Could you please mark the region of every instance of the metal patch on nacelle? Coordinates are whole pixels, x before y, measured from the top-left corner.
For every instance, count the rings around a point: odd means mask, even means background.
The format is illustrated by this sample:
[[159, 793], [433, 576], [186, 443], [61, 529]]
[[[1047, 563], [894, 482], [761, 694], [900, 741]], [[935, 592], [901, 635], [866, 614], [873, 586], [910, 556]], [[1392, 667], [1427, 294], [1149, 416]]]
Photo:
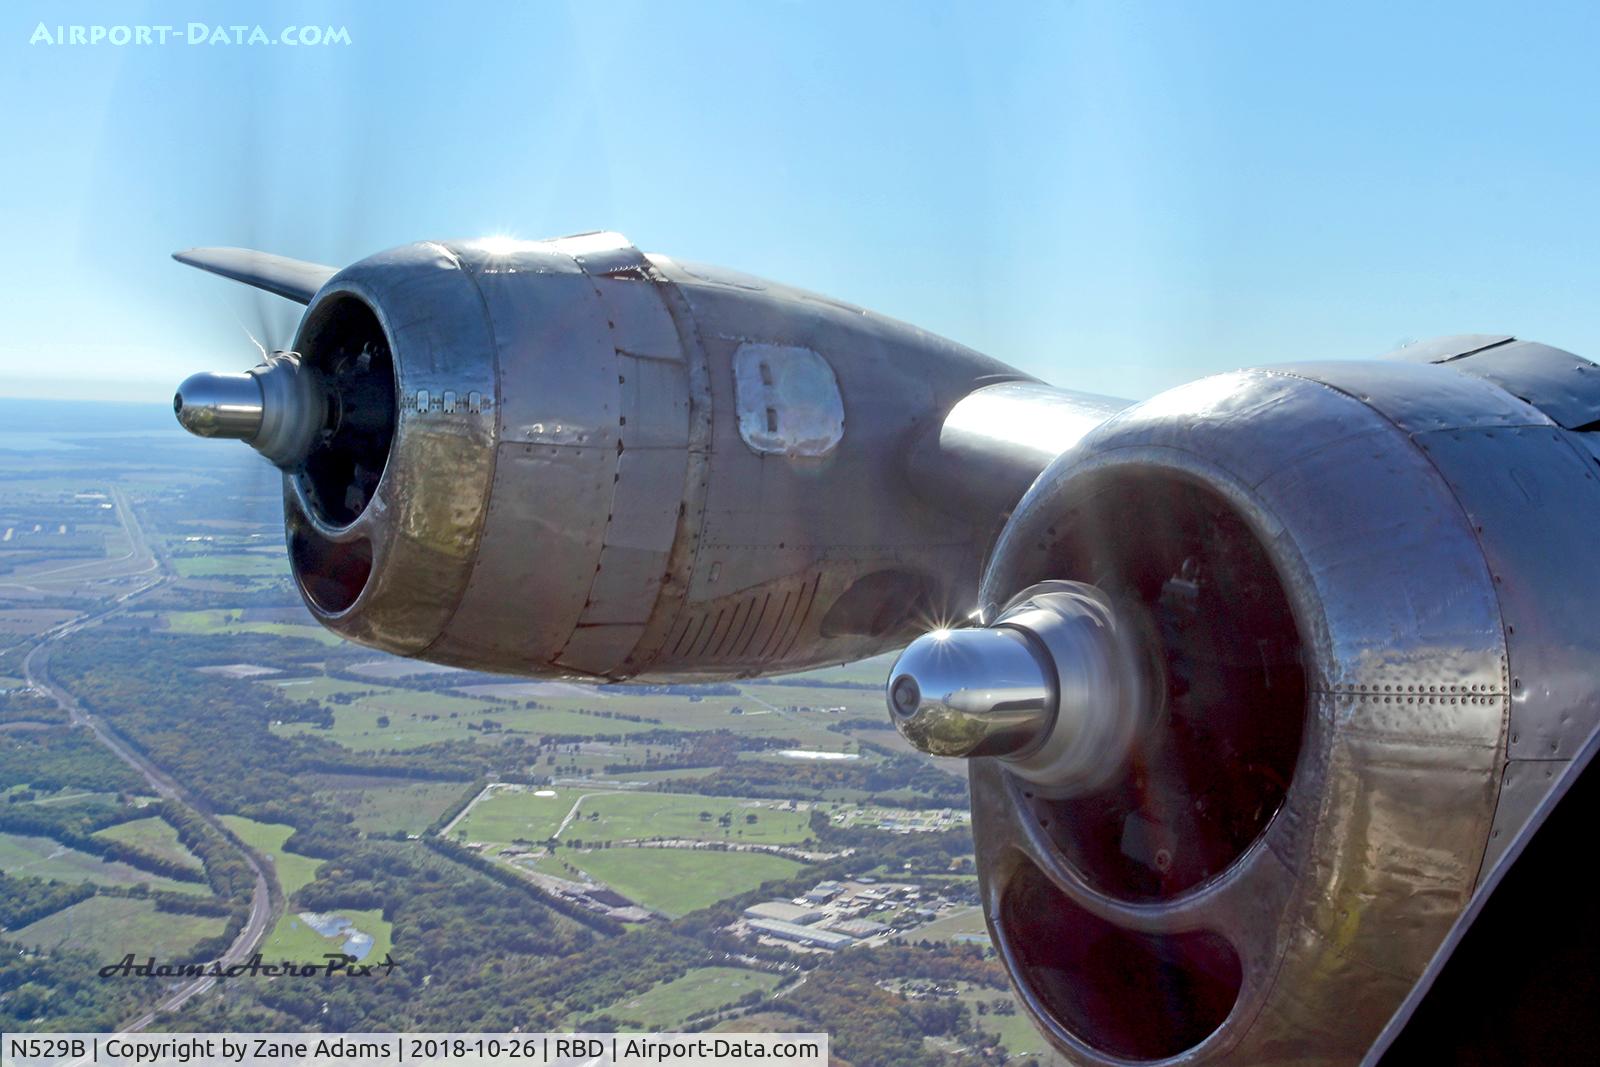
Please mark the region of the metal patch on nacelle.
[[748, 342], [740, 345], [733, 357], [736, 402], [741, 439], [756, 453], [814, 457], [827, 455], [842, 439], [844, 431], [843, 403], [835, 374], [825, 359], [811, 349], [795, 346]]

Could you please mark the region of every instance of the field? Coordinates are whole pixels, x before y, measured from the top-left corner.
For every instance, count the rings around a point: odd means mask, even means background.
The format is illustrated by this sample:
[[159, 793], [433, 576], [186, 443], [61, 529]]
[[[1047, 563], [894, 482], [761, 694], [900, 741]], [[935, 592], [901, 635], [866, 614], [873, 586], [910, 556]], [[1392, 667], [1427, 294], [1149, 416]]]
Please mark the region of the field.
[[[506, 843], [518, 840], [543, 841], [553, 835], [576, 803], [578, 810], [558, 836], [588, 842], [675, 839], [797, 845], [811, 836], [807, 813], [780, 810], [783, 802], [651, 792], [586, 792], [575, 789], [541, 790], [498, 788], [479, 800], [451, 834], [472, 841]], [[555, 796], [539, 796], [537, 792], [554, 792]]]
[[[451, 691], [428, 691], [318, 676], [271, 680], [288, 698], [320, 701], [334, 713], [334, 724], [329, 730], [298, 722], [274, 727], [283, 734], [309, 733], [359, 751], [404, 750], [444, 741], [493, 740], [502, 733], [529, 735], [607, 735], [623, 737], [654, 731], [733, 730], [747, 736], [783, 739], [809, 751], [852, 752], [858, 747], [850, 737], [826, 729], [846, 716], [815, 710], [790, 712], [789, 704], [810, 708], [849, 706], [848, 717], [877, 716], [882, 710], [882, 696], [854, 691], [768, 686], [749, 686], [738, 696], [709, 696], [699, 700], [677, 694], [607, 692], [564, 683], [497, 683], [467, 686]], [[240, 628], [280, 628], [276, 632], [297, 627], [280, 623], [239, 623]], [[220, 618], [230, 613], [217, 611], [180, 614]], [[488, 731], [481, 728], [485, 718], [498, 725]], [[580, 763], [581, 769], [592, 771], [600, 767]], [[625, 762], [619, 756], [602, 762]]]
[[290, 572], [286, 555], [275, 554], [231, 554], [180, 556], [172, 560], [173, 567], [182, 578], [197, 578], [223, 576], [258, 577], [288, 577]]
[[973, 907], [964, 911], [958, 911], [935, 920], [910, 932], [906, 938], [917, 940], [987, 940], [988, 933], [981, 907]]
[[115, 962], [131, 951], [138, 960], [153, 954], [159, 961], [179, 957], [201, 940], [221, 933], [225, 924], [223, 918], [158, 912], [152, 902], [140, 899], [95, 896], [46, 917], [9, 936], [34, 947], [62, 946], [87, 952], [106, 963]]
[[[334, 712], [334, 726], [325, 730], [303, 723], [287, 724], [274, 728], [283, 734], [306, 733], [338, 743], [357, 751], [402, 750], [445, 741], [494, 740], [506, 731], [527, 735], [566, 734], [636, 733], [661, 727], [600, 717], [574, 709], [532, 708], [502, 704], [446, 692], [421, 691], [319, 677], [273, 681], [289, 699], [320, 701]], [[481, 729], [485, 718], [499, 725], [490, 730]], [[378, 724], [379, 717], [388, 718], [388, 726]], [[333, 702], [336, 695], [350, 703]]]
[[175, 829], [158, 816], [123, 823], [98, 831], [95, 836], [124, 842], [147, 852], [198, 870], [202, 869], [202, 862], [181, 843]]
[[878, 686], [868, 689], [840, 688], [785, 684], [747, 685], [745, 692], [787, 712], [792, 708], [807, 719], [824, 725], [848, 718], [866, 718], [887, 723], [888, 719], [883, 688]]
[[474, 841], [508, 843], [519, 840], [541, 842], [553, 835], [583, 791], [579, 790], [540, 790], [555, 795], [539, 797], [534, 790], [514, 786], [492, 788], [472, 805], [471, 810], [452, 828], [451, 837]]
[[645, 992], [610, 1005], [598, 1011], [568, 1019], [564, 1025], [568, 1029], [579, 1030], [591, 1019], [605, 1015], [628, 1027], [647, 1031], [670, 1032], [693, 1016], [731, 1005], [751, 991], [771, 992], [782, 981], [777, 975], [729, 967], [706, 967], [692, 970], [677, 979], [653, 987]]
[[470, 787], [464, 782], [412, 781], [377, 778], [357, 778], [352, 776], [330, 779], [327, 787], [318, 791], [318, 797], [329, 800], [334, 806], [351, 814], [358, 829], [370, 834], [388, 834], [396, 832], [419, 834]]
[[[1009, 991], [978, 987], [962, 982], [958, 998], [969, 1006], [974, 1021], [979, 1028], [998, 1036], [1006, 1049], [1013, 1057], [1041, 1056], [1050, 1064], [1062, 1062], [1054, 1058], [1045, 1039], [1035, 1028]], [[994, 1010], [998, 1007], [1004, 1010], [1005, 1005], [1014, 1008], [1012, 1014], [999, 1014]], [[985, 1006], [986, 1014], [978, 1015], [978, 1004]]]
[[[602, 728], [596, 719], [573, 714], [497, 707], [440, 694], [395, 690], [401, 697], [378, 694], [351, 705], [332, 705], [334, 724], [331, 729], [322, 729], [303, 723], [285, 724], [274, 728], [284, 734], [306, 733], [338, 743], [356, 751], [403, 750], [446, 741], [496, 740], [505, 731], [531, 735], [593, 733]], [[503, 725], [501, 729], [485, 731], [480, 728], [485, 717]], [[285, 687], [284, 695], [298, 699], [303, 695], [298, 686]], [[424, 712], [403, 710], [426, 702], [431, 702], [431, 710]], [[388, 726], [378, 723], [379, 718], [388, 718]], [[446, 709], [458, 709], [454, 719]]]
[[[560, 836], [591, 841], [616, 841], [659, 838], [775, 844], [797, 844], [812, 836], [806, 813], [779, 810], [780, 802], [651, 792], [589, 795], [579, 802], [577, 815]], [[723, 818], [728, 820], [728, 826], [720, 825]]]
[[852, 663], [831, 667], [818, 668], [801, 674], [782, 676], [782, 681], [793, 681], [802, 684], [807, 680], [864, 684], [876, 687], [883, 685], [899, 652], [892, 652]]
[[113, 862], [66, 846], [48, 838], [0, 833], [0, 869], [11, 875], [24, 875], [73, 883], [89, 881], [99, 885], [125, 885], [144, 884], [150, 888], [200, 895], [209, 895], [211, 891], [206, 884], [182, 882], [143, 871], [121, 862]]
[[0, 610], [0, 635], [9, 636], [22, 635], [26, 636], [41, 633], [75, 616], [77, 612], [61, 609], [20, 609], [16, 610]]
[[256, 633], [309, 639], [331, 647], [342, 645], [343, 640], [319, 625], [244, 620], [242, 609], [215, 609], [194, 611], [169, 612], [162, 615], [170, 632], [187, 634]]
[[792, 877], [803, 865], [795, 861], [763, 853], [658, 848], [615, 848], [595, 851], [560, 850], [558, 856], [541, 860], [536, 868], [559, 877], [574, 877], [562, 864], [577, 867], [640, 904], [675, 918], [754, 888], [767, 881]]
[[[339, 952], [343, 943], [342, 936], [324, 937], [298, 917], [297, 911], [290, 909], [280, 920], [261, 950], [265, 961], [272, 962], [285, 960], [300, 963], [324, 963], [325, 954]], [[356, 929], [373, 937], [374, 943], [362, 962], [381, 961], [392, 947], [392, 924], [383, 919], [380, 909], [362, 910], [342, 909], [334, 914], [351, 921]]]
[[313, 880], [322, 861], [283, 850], [283, 845], [295, 828], [282, 824], [261, 823], [238, 815], [222, 815], [221, 820], [249, 846], [266, 856], [274, 865], [280, 885], [286, 898], [291, 897], [299, 889]]

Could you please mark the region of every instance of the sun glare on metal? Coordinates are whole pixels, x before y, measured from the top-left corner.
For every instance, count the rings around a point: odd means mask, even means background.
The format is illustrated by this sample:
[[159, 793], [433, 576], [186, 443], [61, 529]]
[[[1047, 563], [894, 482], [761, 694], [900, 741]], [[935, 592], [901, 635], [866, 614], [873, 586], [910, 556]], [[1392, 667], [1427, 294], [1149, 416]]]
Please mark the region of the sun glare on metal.
[[492, 235], [477, 240], [475, 244], [490, 255], [495, 256], [501, 256], [510, 255], [525, 243], [517, 238], [507, 235]]

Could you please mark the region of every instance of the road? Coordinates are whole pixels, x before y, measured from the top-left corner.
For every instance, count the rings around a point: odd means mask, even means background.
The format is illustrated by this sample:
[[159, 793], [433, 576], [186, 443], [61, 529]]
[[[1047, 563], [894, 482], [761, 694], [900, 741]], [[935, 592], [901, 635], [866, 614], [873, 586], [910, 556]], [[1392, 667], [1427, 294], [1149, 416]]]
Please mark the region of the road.
[[[53, 645], [69, 635], [99, 624], [125, 610], [131, 602], [166, 583], [167, 577], [158, 577], [117, 597], [107, 609], [83, 616], [49, 630], [21, 662], [26, 683], [53, 699], [69, 716], [73, 724], [88, 729], [99, 742], [139, 773], [157, 795], [189, 808], [218, 830], [227, 833], [218, 817], [167, 774], [137, 752], [80, 705], [76, 698], [50, 676], [49, 661]], [[236, 939], [218, 961], [224, 966], [246, 959], [266, 936], [272, 921], [272, 877], [266, 864], [250, 849], [242, 851], [256, 878], [249, 917]], [[165, 996], [153, 1009], [125, 1024], [118, 1032], [136, 1032], [151, 1024], [159, 1013], [174, 1010], [216, 985], [216, 978], [206, 977], [191, 980]], [[114, 497], [137, 554], [144, 554], [159, 568], [136, 519], [120, 491], [114, 491]]]
[[127, 552], [120, 556], [57, 566], [0, 580], [0, 589], [23, 590], [36, 593], [60, 593], [63, 585], [77, 585], [116, 578], [130, 578], [159, 572], [160, 564], [121, 489], [112, 487], [108, 492], [122, 525], [129, 544]]

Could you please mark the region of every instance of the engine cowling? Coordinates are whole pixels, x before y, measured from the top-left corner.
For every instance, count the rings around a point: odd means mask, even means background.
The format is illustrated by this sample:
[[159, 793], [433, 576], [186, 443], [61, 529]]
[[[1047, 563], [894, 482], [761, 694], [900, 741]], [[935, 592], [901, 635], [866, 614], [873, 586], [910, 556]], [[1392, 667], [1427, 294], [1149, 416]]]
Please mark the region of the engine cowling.
[[[986, 619], [1028, 635], [1066, 694], [1077, 663], [1105, 637], [1056, 654], [1009, 601], [1020, 591], [1065, 579], [1108, 592], [1110, 628], [1141, 634], [1156, 647], [1161, 694], [1144, 709], [1134, 743], [1103, 747], [1114, 781], [1085, 791], [1041, 781], [1007, 753], [972, 764], [974, 834], [990, 932], [1035, 1023], [1074, 1062], [1357, 1062], [1405, 995], [1503, 846], [1596, 723], [1600, 692], [1600, 629], [1590, 609], [1600, 586], [1589, 542], [1600, 513], [1592, 424], [1600, 394], [1586, 384], [1593, 365], [1547, 347], [1521, 345], [1465, 368], [1401, 362], [1302, 365], [1221, 375], [1174, 390], [1116, 416], [1054, 462], [1028, 492], [999, 540], [981, 586]], [[961, 631], [919, 639], [890, 677], [891, 712], [902, 673], [916, 682], [934, 643], [960, 640]], [[1081, 731], [1084, 714], [1060, 695], [1057, 727]], [[941, 688], [982, 693], [981, 670]]]
[[[614, 233], [547, 241], [419, 243], [376, 255], [335, 273], [314, 295], [289, 353], [252, 372], [273, 414], [272, 392], [326, 398], [296, 406], [290, 434], [232, 426], [285, 469], [286, 526], [295, 579], [315, 618], [343, 636], [403, 655], [518, 674], [606, 677], [716, 677], [790, 670], [882, 652], [973, 600], [994, 514], [959, 519], [912, 486], [904, 456], [962, 396], [993, 382], [1038, 383], [970, 350], [849, 305], [740, 274], [645, 255]], [[230, 376], [197, 376], [179, 392], [180, 419], [206, 433], [204, 391]], [[230, 394], [255, 388], [243, 375]]]
[[[245, 438], [285, 470], [286, 523], [295, 578], [314, 616], [344, 636], [407, 656], [527, 675], [718, 678], [777, 672], [879, 652], [926, 628], [889, 677], [890, 717], [924, 750], [970, 756], [975, 840], [989, 929], [1030, 1016], [1075, 1062], [1356, 1062], [1401, 1001], [1473, 891], [1600, 718], [1600, 569], [1591, 564], [1600, 515], [1600, 365], [1502, 336], [1442, 339], [1385, 361], [1271, 367], [1208, 378], [1133, 406], [1053, 389], [970, 351], [857, 308], [741, 275], [644, 255], [612, 233], [546, 242], [421, 243], [336, 271], [235, 250], [207, 250], [185, 260], [310, 303], [294, 347], [246, 375], [199, 375], [179, 389], [178, 418], [199, 434]], [[976, 602], [979, 626], [952, 629]]]

